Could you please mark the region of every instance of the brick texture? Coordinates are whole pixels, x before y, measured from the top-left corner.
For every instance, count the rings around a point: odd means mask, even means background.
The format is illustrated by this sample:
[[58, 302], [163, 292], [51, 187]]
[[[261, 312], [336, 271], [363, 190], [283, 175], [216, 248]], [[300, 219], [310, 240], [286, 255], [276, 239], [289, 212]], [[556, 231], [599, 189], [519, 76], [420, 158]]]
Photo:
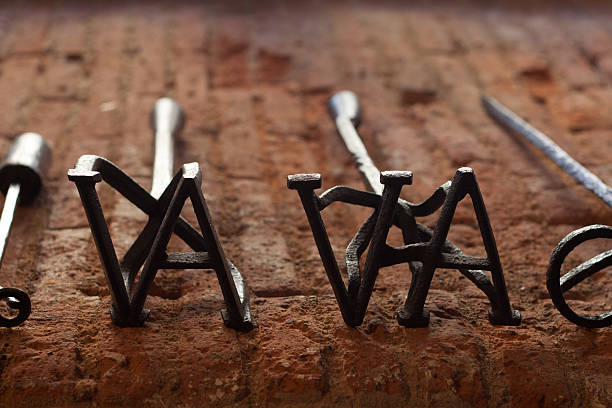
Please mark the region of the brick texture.
[[[32, 317], [17, 328], [0, 330], [0, 406], [166, 407], [233, 406], [605, 407], [612, 406], [612, 340], [610, 329], [586, 330], [569, 323], [554, 308], [545, 289], [545, 271], [552, 249], [568, 232], [590, 223], [612, 224], [612, 211], [527, 143], [497, 127], [479, 106], [482, 93], [493, 95], [550, 136], [604, 180], [612, 181], [611, 149], [612, 129], [612, 11], [601, 2], [468, 2], [407, 5], [402, 2], [258, 2], [174, 3], [5, 2], [0, 5], [0, 149], [3, 153], [21, 131], [39, 131], [53, 146], [54, 162], [41, 196], [32, 207], [19, 209], [2, 270], [1, 285], [23, 288], [32, 296]], [[398, 326], [393, 315], [403, 302], [411, 280], [407, 266], [397, 266], [381, 271], [363, 326], [353, 329], [343, 323], [297, 195], [285, 187], [285, 175], [298, 172], [320, 172], [324, 188], [339, 184], [362, 188], [362, 182], [326, 113], [325, 104], [332, 92], [352, 88], [362, 99], [364, 118], [360, 133], [379, 168], [414, 171], [414, 185], [404, 188], [405, 199], [419, 203], [463, 166], [473, 166], [492, 221], [512, 304], [524, 314], [521, 327], [491, 327], [484, 296], [455, 270], [437, 270], [427, 302], [432, 318], [428, 329], [408, 329]], [[153, 149], [147, 114], [161, 95], [176, 98], [187, 112], [187, 125], [176, 144], [176, 163], [199, 161], [203, 172], [203, 189], [226, 253], [244, 274], [250, 286], [255, 330], [241, 334], [225, 327], [218, 313], [224, 302], [213, 271], [160, 271], [146, 305], [153, 311], [143, 328], [117, 328], [109, 318], [109, 293], [76, 189], [65, 177], [82, 153], [106, 156], [145, 186], [150, 186]], [[106, 186], [98, 188], [118, 253], [125, 251], [147, 218]], [[324, 214], [338, 259], [368, 211], [335, 205]], [[484, 250], [470, 203], [461, 204], [449, 237], [469, 254], [482, 254]], [[604, 276], [587, 281], [571, 297], [576, 307], [602, 311], [612, 309], [609, 280]], [[170, 245], [185, 249], [177, 239]]]

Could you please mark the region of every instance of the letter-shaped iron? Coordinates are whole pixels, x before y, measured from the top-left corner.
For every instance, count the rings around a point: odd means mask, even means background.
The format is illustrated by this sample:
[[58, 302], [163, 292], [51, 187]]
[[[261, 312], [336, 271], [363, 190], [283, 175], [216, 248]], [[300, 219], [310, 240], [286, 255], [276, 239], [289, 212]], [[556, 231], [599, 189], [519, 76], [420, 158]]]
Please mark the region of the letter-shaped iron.
[[[226, 325], [237, 330], [246, 331], [253, 329], [249, 306], [248, 289], [238, 269], [226, 258], [215, 229], [201, 189], [202, 177], [198, 163], [186, 163], [176, 175], [172, 178], [173, 158], [173, 137], [181, 130], [184, 120], [184, 115], [178, 103], [168, 98], [162, 98], [156, 103], [151, 115], [151, 123], [155, 136], [155, 158], [151, 194], [146, 191], [111, 162], [101, 157], [90, 155], [81, 156], [77, 162], [75, 168], [68, 171], [68, 178], [76, 184], [83, 204], [111, 293], [111, 317], [114, 323], [120, 326], [138, 326], [143, 324], [149, 313], [144, 307], [145, 301], [158, 269], [215, 269], [227, 308], [221, 312]], [[103, 180], [149, 216], [148, 222], [120, 262], [117, 258], [95, 186]], [[173, 232], [196, 252], [190, 253], [166, 253], [166, 248]], [[191, 201], [202, 234], [179, 215], [188, 197]], [[140, 278], [135, 280], [140, 269]]]
[[[436, 268], [456, 268], [486, 294], [491, 303], [489, 318], [494, 325], [519, 325], [521, 319], [519, 311], [511, 309], [498, 252], [484, 203], [472, 168], [460, 168], [454, 178], [437, 189], [431, 197], [421, 204], [416, 205], [399, 198], [402, 187], [412, 182], [412, 173], [405, 171], [388, 171], [380, 173], [369, 156], [356, 130], [361, 120], [361, 111], [357, 97], [351, 91], [343, 91], [331, 96], [329, 110], [340, 135], [372, 192], [361, 191], [344, 186], [335, 186], [319, 196], [313, 191], [321, 186], [321, 176], [317, 174], [300, 174], [288, 176], [288, 188], [297, 190], [308, 219], [320, 255], [340, 308], [344, 321], [352, 327], [362, 324], [380, 268], [407, 262], [412, 272], [412, 280], [404, 306], [396, 313], [399, 324], [408, 327], [426, 327], [429, 323], [429, 315], [424, 306], [433, 276]], [[335, 201], [373, 208], [373, 213], [360, 228], [346, 249], [346, 262], [348, 277], [348, 288], [344, 285], [320, 212]], [[467, 195], [471, 196], [487, 255], [486, 259], [468, 256], [446, 239], [457, 205]], [[389, 230], [394, 225], [400, 227], [405, 245], [400, 247], [389, 246], [386, 242]], [[441, 211], [436, 227], [432, 230], [417, 222], [415, 218], [430, 215], [441, 207]], [[359, 259], [369, 246], [363, 272], [360, 268]], [[491, 281], [482, 270], [491, 271]]]

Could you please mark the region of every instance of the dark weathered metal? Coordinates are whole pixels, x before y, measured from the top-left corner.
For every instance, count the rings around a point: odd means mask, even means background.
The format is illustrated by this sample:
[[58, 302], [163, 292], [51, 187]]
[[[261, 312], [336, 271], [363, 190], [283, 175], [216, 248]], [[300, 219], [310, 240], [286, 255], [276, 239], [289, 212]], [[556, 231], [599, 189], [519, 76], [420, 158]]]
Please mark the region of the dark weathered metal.
[[605, 251], [582, 263], [561, 276], [561, 269], [564, 261], [569, 253], [579, 245], [588, 240], [601, 238], [612, 239], [612, 227], [603, 225], [591, 225], [571, 232], [557, 245], [551, 257], [547, 272], [547, 289], [555, 306], [564, 317], [578, 325], [591, 328], [600, 328], [612, 325], [612, 311], [598, 315], [584, 315], [574, 312], [565, 301], [563, 294], [585, 279], [606, 268], [612, 266], [612, 250]]
[[[564, 261], [569, 253], [579, 245], [588, 240], [602, 238], [612, 239], [612, 227], [601, 225], [591, 225], [574, 231], [567, 235], [557, 246], [552, 254], [547, 271], [547, 288], [554, 304], [564, 317], [578, 325], [591, 328], [598, 328], [612, 325], [612, 311], [598, 315], [583, 315], [575, 313], [568, 305], [563, 297], [564, 293], [590, 276], [612, 265], [612, 250], [606, 251], [588, 260], [561, 276], [561, 269]], [[483, 95], [482, 102], [487, 112], [501, 124], [523, 136], [546, 154], [562, 169], [612, 207], [612, 187], [606, 184], [579, 163], [547, 136], [530, 125], [496, 100]]]
[[[158, 269], [215, 269], [227, 309], [221, 312], [226, 325], [238, 330], [248, 331], [253, 328], [249, 305], [248, 289], [239, 271], [226, 257], [220, 243], [201, 189], [202, 177], [198, 163], [186, 163], [174, 177], [167, 177], [172, 170], [172, 138], [180, 131], [184, 119], [179, 104], [165, 97], [157, 103], [152, 113], [152, 125], [155, 135], [156, 150], [152, 190], [150, 194], [112, 163], [101, 157], [90, 155], [81, 156], [73, 169], [68, 171], [68, 178], [75, 183], [82, 201], [111, 293], [111, 318], [118, 326], [138, 326], [143, 324], [149, 313], [143, 306]], [[104, 216], [95, 185], [103, 180], [149, 216], [149, 220], [120, 262], [117, 257]], [[195, 253], [166, 253], [166, 248], [173, 232], [193, 249]], [[201, 233], [179, 215], [188, 197], [191, 200]]]
[[[438, 268], [456, 268], [479, 288], [490, 300], [489, 320], [494, 324], [519, 325], [521, 319], [519, 311], [511, 309], [500, 261], [484, 203], [472, 169], [462, 168], [457, 171], [453, 180], [440, 186], [428, 200], [417, 205], [399, 198], [402, 187], [412, 181], [412, 172], [394, 171], [380, 173], [369, 156], [355, 128], [361, 122], [359, 102], [353, 92], [345, 91], [336, 94], [330, 99], [329, 110], [340, 134], [372, 193], [337, 185], [319, 196], [313, 191], [321, 187], [321, 176], [317, 174], [300, 174], [288, 176], [288, 188], [297, 190], [308, 219], [318, 250], [345, 322], [352, 327], [362, 323], [380, 268], [408, 262], [413, 275], [406, 302], [397, 315], [398, 322], [405, 327], [423, 327], [429, 324], [429, 316], [424, 306], [434, 272]], [[345, 257], [349, 286], [344, 285], [321, 215], [326, 206], [338, 201], [373, 208], [373, 213], [359, 229], [347, 248]], [[456, 206], [467, 194], [471, 197], [487, 254], [486, 259], [468, 256], [446, 239]], [[389, 229], [394, 225], [401, 229], [405, 246], [397, 247], [388, 246], [386, 242]], [[432, 214], [442, 208], [436, 227], [432, 230], [417, 222], [416, 218]], [[367, 248], [368, 252], [362, 271], [359, 260]], [[492, 281], [483, 271], [491, 271]]]
[[[0, 167], [0, 189], [5, 195], [4, 207], [0, 219], [0, 266], [3, 260], [10, 233], [11, 227], [17, 205], [30, 205], [42, 187], [42, 179], [50, 164], [51, 154], [49, 147], [40, 135], [33, 133], [24, 133], [17, 138], [9, 149]], [[7, 327], [12, 327], [20, 324], [29, 317], [31, 310], [31, 304], [29, 296], [21, 289], [0, 287], [0, 299], [5, 301], [9, 307], [18, 311], [16, 316], [8, 318], [0, 315], [0, 326]]]

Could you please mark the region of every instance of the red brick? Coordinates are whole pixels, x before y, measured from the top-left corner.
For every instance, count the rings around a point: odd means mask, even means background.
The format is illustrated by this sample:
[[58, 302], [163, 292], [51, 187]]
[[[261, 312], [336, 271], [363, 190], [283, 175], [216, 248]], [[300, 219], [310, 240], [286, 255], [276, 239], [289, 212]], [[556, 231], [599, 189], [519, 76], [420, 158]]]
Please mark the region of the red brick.
[[[20, 327], [3, 331], [2, 398], [5, 406], [71, 405], [142, 406], [311, 406], [477, 406], [484, 401], [495, 406], [611, 405], [607, 386], [610, 343], [606, 331], [581, 331], [555, 311], [542, 281], [551, 251], [566, 233], [589, 222], [610, 223], [609, 209], [526, 142], [502, 130], [480, 107], [479, 94], [488, 92], [545, 132], [603, 178], [610, 179], [608, 136], [607, 12], [590, 5], [552, 6], [470, 5], [333, 4], [283, 5], [109, 4], [70, 6], [59, 3], [52, 5], [2, 5], [0, 12], [11, 19], [4, 26], [0, 88], [3, 92], [0, 150], [5, 151], [15, 134], [28, 128], [42, 132], [54, 145], [56, 155], [49, 182], [35, 206], [19, 210], [3, 268], [3, 282], [28, 290], [33, 300], [33, 316]], [[321, 172], [325, 188], [339, 183], [363, 189], [363, 183], [325, 110], [328, 97], [343, 87], [355, 90], [363, 102], [364, 118], [360, 133], [378, 167], [415, 170], [415, 185], [404, 188], [404, 197], [419, 202], [465, 163], [474, 167], [495, 232], [512, 304], [523, 312], [523, 325], [514, 328], [492, 326], [487, 319], [488, 300], [456, 270], [437, 270], [426, 305], [432, 322], [426, 330], [398, 327], [393, 314], [404, 302], [412, 278], [406, 264], [381, 270], [363, 325], [353, 329], [343, 323], [297, 195], [285, 188], [285, 176], [292, 172]], [[155, 100], [163, 94], [175, 97], [187, 111], [187, 126], [176, 142], [176, 163], [195, 160], [202, 165], [204, 192], [225, 250], [250, 283], [255, 330], [241, 334], [225, 327], [219, 315], [224, 302], [213, 270], [159, 271], [146, 305], [153, 311], [143, 328], [116, 328], [108, 315], [110, 299], [99, 260], [74, 187], [64, 176], [81, 153], [101, 153], [119, 164], [145, 186], [150, 184], [153, 149], [147, 114]], [[107, 186], [98, 186], [119, 254], [125, 250], [146, 218]], [[344, 248], [370, 210], [336, 204], [323, 213], [341, 266]], [[483, 247], [468, 199], [460, 204], [449, 237], [470, 254], [482, 255]], [[598, 304], [605, 298], [581, 287]], [[186, 246], [173, 238], [171, 247], [186, 251]], [[394, 228], [388, 242], [400, 242]]]

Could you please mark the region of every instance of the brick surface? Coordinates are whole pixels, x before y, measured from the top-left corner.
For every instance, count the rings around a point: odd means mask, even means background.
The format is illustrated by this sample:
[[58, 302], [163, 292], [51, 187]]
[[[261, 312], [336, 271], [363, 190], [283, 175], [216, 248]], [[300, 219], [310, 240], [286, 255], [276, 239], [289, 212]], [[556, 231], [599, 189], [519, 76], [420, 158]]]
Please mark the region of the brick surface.
[[[545, 287], [545, 272], [552, 249], [568, 232], [590, 223], [612, 224], [612, 211], [527, 143], [499, 128], [483, 111], [479, 98], [483, 92], [494, 96], [546, 133], [603, 179], [611, 182], [612, 10], [599, 2], [478, 2], [405, 4], [401, 2], [223, 3], [80, 3], [75, 2], [2, 3], [0, 9], [0, 152], [22, 131], [42, 133], [54, 148], [54, 162], [40, 198], [29, 208], [19, 208], [3, 265], [1, 285], [26, 289], [32, 299], [32, 316], [21, 326], [0, 331], [0, 406], [198, 407], [203, 406], [387, 406], [612, 407], [611, 329], [587, 330], [571, 325], [553, 307]], [[363, 188], [362, 181], [328, 117], [325, 104], [332, 92], [350, 88], [360, 96], [365, 116], [359, 132], [380, 170], [412, 170], [415, 184], [404, 188], [403, 197], [418, 203], [426, 198], [461, 166], [473, 166], [489, 211], [512, 303], [523, 315], [523, 324], [510, 328], [489, 325], [486, 298], [456, 270], [437, 270], [426, 305], [432, 314], [429, 328], [405, 329], [393, 317], [405, 298], [411, 279], [405, 264], [381, 270], [363, 325], [352, 329], [343, 323], [297, 195], [286, 188], [286, 175], [301, 172], [321, 172], [324, 189], [339, 184]], [[118, 328], [109, 319], [109, 291], [75, 187], [65, 176], [81, 154], [99, 154], [114, 162], [146, 187], [150, 186], [153, 151], [148, 114], [157, 97], [177, 98], [187, 114], [187, 125], [175, 145], [176, 163], [200, 162], [206, 199], [226, 253], [248, 280], [256, 329], [242, 334], [225, 327], [219, 314], [224, 302], [213, 270], [159, 271], [146, 305], [152, 312], [143, 328]], [[116, 249], [123, 254], [147, 218], [103, 184], [98, 189]], [[336, 204], [323, 213], [342, 270], [344, 248], [370, 211]], [[484, 248], [469, 201], [459, 205], [449, 237], [469, 254], [483, 255]], [[586, 311], [612, 309], [609, 278], [599, 273], [571, 294], [572, 304]], [[178, 239], [171, 240], [172, 250], [187, 250]], [[609, 250], [609, 243], [598, 241], [592, 250]], [[192, 222], [196, 219], [187, 204], [183, 215]], [[590, 255], [581, 248], [574, 261]], [[399, 241], [398, 231], [390, 233], [390, 242]]]

